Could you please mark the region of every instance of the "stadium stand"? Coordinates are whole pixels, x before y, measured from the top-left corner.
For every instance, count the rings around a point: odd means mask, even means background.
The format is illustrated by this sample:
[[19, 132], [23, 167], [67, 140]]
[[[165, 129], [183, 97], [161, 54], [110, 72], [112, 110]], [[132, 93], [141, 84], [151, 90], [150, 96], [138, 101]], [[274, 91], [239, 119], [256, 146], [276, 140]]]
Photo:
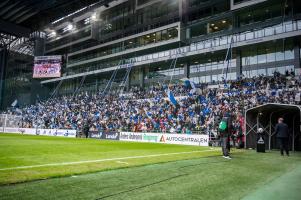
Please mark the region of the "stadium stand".
[[[47, 128], [54, 129], [58, 128], [65, 129], [73, 129], [82, 130], [83, 125], [88, 122], [91, 126], [91, 130], [104, 131], [162, 132], [175, 133], [189, 133], [193, 132], [211, 134], [216, 135], [218, 125], [220, 120], [225, 112], [229, 112], [235, 117], [234, 124], [236, 134], [241, 135], [244, 127], [243, 122], [244, 111], [250, 108], [267, 103], [296, 104], [300, 105], [300, 82], [299, 77], [294, 76], [294, 73], [287, 71], [285, 76], [275, 72], [273, 77], [242, 78], [235, 81], [230, 81], [209, 86], [207, 85], [197, 85], [201, 89], [193, 92], [192, 88], [184, 82], [168, 85], [159, 85], [143, 90], [136, 88], [132, 88], [131, 91], [120, 96], [114, 91], [107, 94], [103, 97], [101, 92], [94, 94], [82, 93], [75, 96], [66, 96], [39, 102], [35, 105], [28, 106], [23, 108], [12, 108], [6, 113], [22, 116], [22, 126], [28, 128]], [[174, 93], [178, 103], [174, 106], [166, 94], [167, 87]]]

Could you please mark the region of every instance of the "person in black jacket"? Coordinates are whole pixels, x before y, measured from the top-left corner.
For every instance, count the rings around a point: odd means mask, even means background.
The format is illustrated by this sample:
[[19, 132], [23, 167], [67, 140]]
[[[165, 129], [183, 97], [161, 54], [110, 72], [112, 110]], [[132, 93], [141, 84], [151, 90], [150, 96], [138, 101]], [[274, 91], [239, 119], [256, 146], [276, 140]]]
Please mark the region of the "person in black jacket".
[[83, 127], [83, 132], [86, 138], [90, 137], [89, 136], [89, 132], [90, 126], [89, 125], [89, 121], [86, 121]]
[[289, 141], [289, 134], [288, 125], [283, 122], [284, 120], [283, 118], [279, 118], [278, 121], [278, 123], [275, 128], [276, 136], [278, 138], [280, 146], [281, 154], [283, 157], [283, 151], [284, 149], [286, 153], [288, 157], [289, 155], [288, 143]]
[[223, 157], [227, 159], [231, 159], [230, 154], [230, 139], [232, 128], [232, 122], [231, 115], [229, 113], [225, 113], [224, 116], [221, 121], [227, 122], [226, 123], [227, 125], [225, 130], [219, 130], [221, 139], [222, 147], [222, 149]]

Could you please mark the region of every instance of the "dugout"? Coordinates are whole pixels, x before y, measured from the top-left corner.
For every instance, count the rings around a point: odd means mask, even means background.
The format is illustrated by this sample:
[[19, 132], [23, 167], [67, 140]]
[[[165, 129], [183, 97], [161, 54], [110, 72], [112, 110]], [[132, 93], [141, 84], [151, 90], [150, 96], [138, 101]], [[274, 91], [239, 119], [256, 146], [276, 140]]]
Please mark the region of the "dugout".
[[259, 128], [263, 128], [265, 135], [265, 141], [266, 149], [270, 150], [273, 149], [279, 149], [279, 145], [275, 133], [275, 128], [277, 121], [279, 117], [283, 117], [286, 124], [288, 124], [290, 132], [289, 146], [292, 151], [297, 150], [301, 151], [300, 122], [301, 109], [299, 105], [278, 104], [271, 103], [248, 109], [245, 114], [245, 125], [246, 135], [245, 148], [251, 148], [256, 149], [256, 140], [257, 136], [256, 133]]

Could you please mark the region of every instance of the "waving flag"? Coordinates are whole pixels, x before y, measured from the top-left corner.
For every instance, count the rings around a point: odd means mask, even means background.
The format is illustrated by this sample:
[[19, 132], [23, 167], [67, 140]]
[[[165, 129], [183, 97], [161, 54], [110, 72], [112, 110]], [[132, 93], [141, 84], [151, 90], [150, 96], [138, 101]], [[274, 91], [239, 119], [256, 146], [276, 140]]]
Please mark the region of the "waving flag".
[[175, 106], [178, 104], [173, 94], [169, 89], [167, 92], [167, 94], [169, 99], [171, 103]]
[[184, 81], [184, 85], [187, 87], [192, 87], [190, 88], [195, 89], [196, 88], [194, 82], [187, 78], [185, 78], [180, 80]]
[[188, 88], [192, 88], [191, 89], [189, 93], [190, 97], [191, 96], [195, 93], [196, 93], [198, 88], [196, 88], [195, 83], [189, 79], [187, 78], [183, 78], [185, 79], [181, 79], [184, 81], [184, 85]]

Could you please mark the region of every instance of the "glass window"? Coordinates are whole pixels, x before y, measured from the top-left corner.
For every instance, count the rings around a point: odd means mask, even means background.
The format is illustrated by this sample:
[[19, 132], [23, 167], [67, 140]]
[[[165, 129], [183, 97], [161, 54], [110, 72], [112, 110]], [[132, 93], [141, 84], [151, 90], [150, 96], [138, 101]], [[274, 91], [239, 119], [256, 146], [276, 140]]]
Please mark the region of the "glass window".
[[218, 69], [218, 67], [217, 62], [212, 62], [212, 70], [214, 70]]
[[194, 43], [190, 45], [190, 51], [195, 51], [197, 49], [197, 45], [196, 47], [195, 43]]
[[217, 82], [219, 79], [218, 80], [218, 75], [212, 75], [212, 83], [213, 81]]
[[226, 67], [223, 65], [225, 65], [223, 61], [219, 61], [218, 64], [218, 69], [222, 69]]
[[198, 44], [197, 42], [197, 49], [199, 50], [204, 48], [204, 43], [203, 42], [199, 42]]
[[254, 38], [254, 32], [247, 32], [246, 35], [246, 39], [249, 40]]
[[253, 65], [257, 64], [257, 51], [255, 50], [254, 50], [250, 51], [249, 61], [248, 59], [249, 62], [249, 65]]
[[221, 37], [220, 40], [220, 45], [223, 45], [227, 44], [227, 37], [223, 36], [225, 37]]
[[274, 34], [274, 29], [271, 27], [266, 28], [264, 29], [265, 33], [265, 36], [269, 36]]
[[155, 37], [156, 41], [157, 42], [161, 41], [161, 31], [157, 32], [156, 33], [156, 39]]
[[293, 24], [291, 23], [287, 24], [285, 24], [285, 30], [286, 32], [293, 31]]
[[277, 67], [277, 71], [282, 74], [285, 74], [286, 68], [287, 67]]
[[175, 28], [170, 28], [172, 29], [168, 29], [168, 34], [167, 32], [168, 36], [168, 39], [173, 39], [178, 37], [178, 30]]
[[294, 58], [294, 54], [293, 50], [286, 50], [285, 53], [285, 60], [295, 59]]
[[266, 63], [267, 58], [266, 57], [266, 53], [264, 48], [259, 48], [258, 51], [258, 64], [262, 63]]
[[232, 28], [232, 23], [231, 19], [227, 18], [228, 19], [224, 19], [216, 21], [211, 22], [207, 24], [208, 29], [210, 34], [211, 33], [227, 30], [228, 30]]
[[205, 43], [205, 48], [210, 48], [211, 46], [211, 40], [206, 40]]
[[258, 74], [261, 75], [266, 75], [266, 69], [258, 69]]
[[265, 30], [257, 30], [259, 31], [255, 31], [255, 37], [258, 38], [263, 37], [264, 33], [263, 35], [264, 31]]
[[269, 76], [273, 76], [275, 71], [276, 71], [276, 68], [268, 68], [267, 71], [267, 75]]
[[280, 61], [284, 60], [284, 56], [283, 47], [282, 48], [279, 44], [276, 48], [276, 61]]
[[283, 26], [282, 25], [278, 25], [275, 27], [275, 31], [277, 35], [278, 34], [283, 33]]
[[274, 53], [275, 49], [271, 47], [272, 48], [268, 48], [266, 49], [267, 55], [267, 62], [274, 62], [275, 60], [275, 51]]
[[164, 40], [168, 40], [168, 35], [167, 30], [163, 30], [161, 34], [161, 39]]
[[199, 25], [193, 26], [191, 27], [190, 32], [192, 38], [195, 37], [201, 36], [202, 35], [206, 35], [207, 33], [207, 25], [205, 24], [201, 24], [203, 25]]
[[229, 81], [230, 80], [236, 80], [237, 78], [236, 72], [231, 72], [233, 73], [228, 73], [227, 77]]
[[285, 60], [287, 60], [294, 59], [293, 44], [291, 41], [286, 41], [285, 46], [285, 54], [284, 52]]
[[205, 82], [208, 82], [206, 83], [211, 82], [211, 76], [209, 75], [207, 76], [205, 76]]

